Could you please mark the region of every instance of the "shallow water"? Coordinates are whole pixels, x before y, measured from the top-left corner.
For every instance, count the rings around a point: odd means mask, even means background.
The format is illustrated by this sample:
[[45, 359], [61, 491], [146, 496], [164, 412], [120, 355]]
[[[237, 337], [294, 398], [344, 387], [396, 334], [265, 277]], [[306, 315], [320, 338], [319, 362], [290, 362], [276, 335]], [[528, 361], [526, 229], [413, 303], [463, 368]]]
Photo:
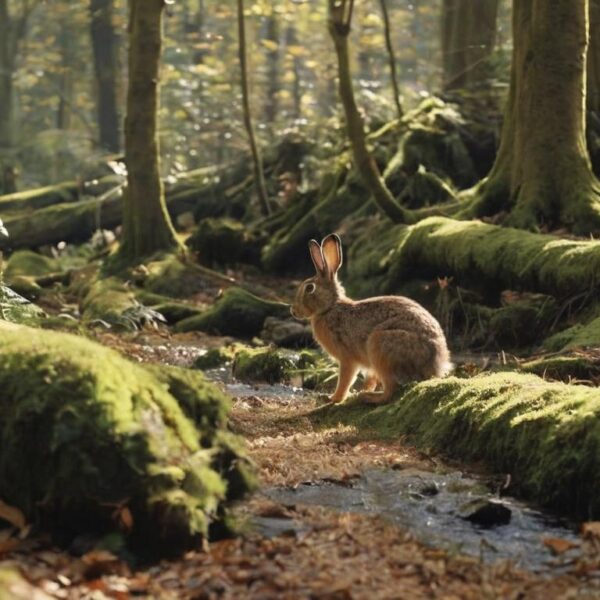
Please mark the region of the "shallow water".
[[[519, 566], [539, 572], [560, 570], [561, 564], [573, 558], [571, 551], [560, 558], [554, 557], [542, 541], [548, 538], [560, 538], [576, 543], [578, 538], [571, 526], [561, 523], [517, 500], [507, 497], [499, 499], [486, 489], [482, 481], [458, 471], [439, 473], [413, 469], [397, 470], [367, 470], [362, 476], [349, 482], [339, 483], [329, 481], [302, 484], [294, 488], [271, 488], [264, 491], [268, 497], [285, 505], [305, 504], [325, 506], [342, 511], [369, 513], [381, 515], [413, 533], [420, 540], [433, 546], [476, 556], [487, 562], [507, 559]], [[509, 524], [486, 528], [476, 525], [460, 516], [461, 508], [471, 501], [479, 499], [498, 501], [510, 510], [512, 514]]]

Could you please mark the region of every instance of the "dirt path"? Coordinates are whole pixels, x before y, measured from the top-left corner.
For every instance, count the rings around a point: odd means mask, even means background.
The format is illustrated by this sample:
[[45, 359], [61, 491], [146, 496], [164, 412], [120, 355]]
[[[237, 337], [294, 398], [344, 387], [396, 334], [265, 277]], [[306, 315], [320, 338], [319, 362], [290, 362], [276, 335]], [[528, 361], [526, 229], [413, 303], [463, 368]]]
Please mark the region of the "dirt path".
[[[78, 559], [53, 549], [45, 540], [31, 540], [3, 556], [2, 565], [16, 565], [34, 587], [23, 598], [32, 597], [36, 589], [40, 597], [101, 599], [152, 598], [181, 599], [244, 598], [314, 598], [335, 599], [425, 598], [464, 599], [501, 598], [600, 598], [600, 553], [590, 552], [595, 543], [589, 542], [590, 555], [571, 564], [568, 572], [557, 577], [543, 577], [502, 564], [484, 565], [476, 558], [457, 555], [419, 543], [412, 535], [382, 518], [299, 505], [281, 505], [259, 492], [234, 509], [244, 534], [234, 539], [215, 542], [176, 561], [165, 561], [148, 569], [133, 571], [123, 562], [103, 551]], [[319, 480], [347, 481], [370, 467], [431, 469], [434, 460], [401, 443], [371, 442], [345, 426], [323, 432], [314, 430], [307, 416], [316, 401], [246, 395], [236, 399], [231, 417], [232, 428], [246, 437], [250, 452], [258, 467], [263, 488], [271, 486], [297, 486], [303, 482]], [[160, 344], [142, 344], [120, 339], [104, 340], [139, 360], [188, 361], [184, 345], [194, 341], [183, 337], [176, 343], [166, 336]], [[259, 523], [265, 535], [255, 529]]]

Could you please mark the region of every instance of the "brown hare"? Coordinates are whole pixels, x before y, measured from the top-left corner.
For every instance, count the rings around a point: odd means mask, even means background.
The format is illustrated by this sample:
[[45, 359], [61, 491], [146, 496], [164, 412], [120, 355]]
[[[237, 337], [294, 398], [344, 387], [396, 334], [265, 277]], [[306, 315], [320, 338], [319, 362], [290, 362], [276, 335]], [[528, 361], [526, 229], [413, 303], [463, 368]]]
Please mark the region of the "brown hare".
[[[336, 389], [330, 399], [333, 403], [345, 400], [359, 370], [366, 371], [365, 387], [359, 398], [371, 404], [390, 400], [399, 383], [446, 375], [452, 367], [445, 337], [437, 320], [424, 308], [410, 299], [399, 296], [384, 296], [355, 301], [347, 297], [337, 277], [338, 270], [342, 264], [342, 247], [340, 238], [334, 233], [324, 238], [321, 244], [314, 240], [309, 241], [309, 251], [316, 270], [316, 275], [304, 281], [298, 289], [291, 311], [295, 318], [310, 319], [316, 340], [339, 364], [339, 375]], [[379, 382], [383, 391], [375, 392]]]

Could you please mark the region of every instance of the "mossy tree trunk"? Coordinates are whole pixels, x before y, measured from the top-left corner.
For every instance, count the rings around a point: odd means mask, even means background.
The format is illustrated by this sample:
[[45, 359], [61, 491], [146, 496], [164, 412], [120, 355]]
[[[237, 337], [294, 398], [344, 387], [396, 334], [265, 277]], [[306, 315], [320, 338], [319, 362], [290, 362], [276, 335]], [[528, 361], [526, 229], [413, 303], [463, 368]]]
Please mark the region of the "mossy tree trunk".
[[442, 41], [443, 85], [445, 90], [472, 88], [484, 83], [489, 76], [489, 59], [495, 47], [497, 27], [497, 17], [499, 0], [444, 0], [442, 8], [442, 21], [441, 25]]
[[246, 42], [245, 22], [244, 15], [244, 0], [237, 0], [238, 45], [238, 53], [240, 65], [244, 123], [248, 136], [254, 167], [254, 176], [256, 189], [263, 214], [268, 215], [271, 213], [263, 170], [262, 158], [257, 143], [253, 125], [251, 113], [247, 63]]
[[600, 0], [590, 0], [590, 43], [588, 53], [587, 66], [587, 77], [588, 81], [587, 90], [587, 109], [600, 115]]
[[355, 166], [377, 205], [385, 215], [395, 222], [405, 222], [407, 218], [404, 210], [397, 203], [384, 181], [378, 167], [367, 146], [364, 122], [355, 100], [351, 73], [348, 40], [351, 28], [353, 8], [353, 0], [329, 0], [329, 15], [328, 26], [335, 48], [338, 63], [339, 93], [344, 110], [348, 135], [352, 149]]
[[113, 24], [114, 12], [113, 0], [91, 0], [90, 7], [90, 31], [92, 44], [96, 82], [96, 105], [100, 146], [110, 152], [119, 152], [121, 147], [120, 134], [120, 120], [118, 108], [120, 71], [119, 50], [119, 40]]
[[519, 227], [530, 228], [542, 225], [551, 228], [564, 224], [579, 235], [600, 230], [600, 184], [593, 175], [585, 141], [585, 101], [586, 59], [588, 43], [588, 0], [515, 0], [513, 10], [513, 31], [514, 43], [510, 89], [499, 151], [490, 175], [476, 188], [467, 192], [466, 197], [474, 196], [469, 211], [476, 216], [492, 215], [502, 211], [511, 211], [507, 223]]
[[381, 8], [384, 25], [384, 35], [390, 72], [390, 79], [394, 98], [394, 102], [398, 118], [402, 118], [403, 114], [403, 110], [400, 99], [400, 93], [398, 81], [396, 60], [392, 42], [390, 22], [389, 17], [386, 0], [380, 0], [380, 4]]
[[162, 42], [162, 23], [164, 0], [130, 0], [129, 45], [129, 82], [127, 98], [127, 114], [125, 124], [125, 151], [128, 174], [128, 184], [124, 200], [123, 233], [120, 255], [124, 260], [134, 260], [162, 250], [172, 250], [179, 247], [165, 203], [164, 189], [159, 172], [159, 145], [157, 131], [159, 96], [160, 59]]

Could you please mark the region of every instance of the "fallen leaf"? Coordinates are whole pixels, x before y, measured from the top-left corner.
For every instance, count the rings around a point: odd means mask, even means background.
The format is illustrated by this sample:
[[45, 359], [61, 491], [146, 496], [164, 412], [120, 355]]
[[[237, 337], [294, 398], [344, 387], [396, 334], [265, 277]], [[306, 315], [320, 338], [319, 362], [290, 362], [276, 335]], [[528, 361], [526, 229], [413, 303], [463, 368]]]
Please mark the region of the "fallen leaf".
[[9, 505], [0, 500], [0, 518], [8, 522], [12, 525], [20, 530], [24, 529], [26, 526], [26, 520], [24, 515], [22, 511], [15, 507]]
[[573, 548], [578, 547], [578, 543], [574, 542], [560, 538], [543, 538], [543, 544], [551, 550], [553, 554], [558, 555], [562, 554]]

